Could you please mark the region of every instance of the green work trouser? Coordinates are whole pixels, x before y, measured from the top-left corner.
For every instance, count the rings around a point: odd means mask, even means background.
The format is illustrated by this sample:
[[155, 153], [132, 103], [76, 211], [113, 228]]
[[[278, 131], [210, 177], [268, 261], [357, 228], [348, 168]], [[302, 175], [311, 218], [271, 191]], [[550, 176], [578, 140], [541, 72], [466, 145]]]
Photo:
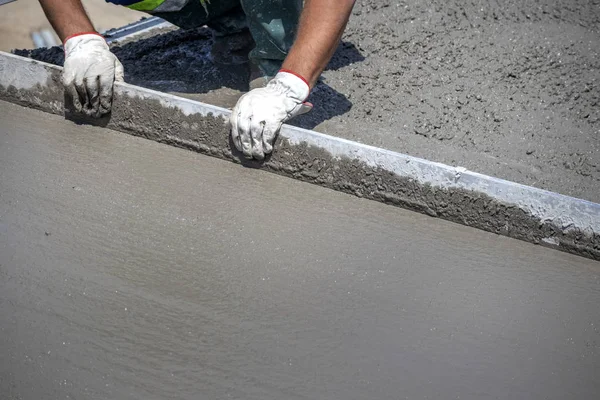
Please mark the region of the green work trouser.
[[209, 0], [205, 0], [203, 5], [199, 0], [190, 0], [180, 11], [152, 13], [181, 28], [188, 29], [208, 25], [221, 35], [238, 32], [248, 27], [257, 46], [249, 54], [250, 60], [259, 65], [265, 74], [273, 76], [280, 67], [295, 39], [299, 19], [303, 4], [303, 0]]

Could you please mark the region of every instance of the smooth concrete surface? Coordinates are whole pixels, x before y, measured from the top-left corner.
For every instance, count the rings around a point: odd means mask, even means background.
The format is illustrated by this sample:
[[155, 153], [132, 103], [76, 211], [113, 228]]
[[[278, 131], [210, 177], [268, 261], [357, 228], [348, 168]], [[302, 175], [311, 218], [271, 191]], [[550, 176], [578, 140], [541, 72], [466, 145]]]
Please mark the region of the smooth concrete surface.
[[104, 129], [76, 125], [55, 116], [1, 102], [0, 123], [0, 391], [8, 399], [478, 399], [503, 398], [552, 399], [596, 399], [600, 389], [600, 263], [480, 231]]

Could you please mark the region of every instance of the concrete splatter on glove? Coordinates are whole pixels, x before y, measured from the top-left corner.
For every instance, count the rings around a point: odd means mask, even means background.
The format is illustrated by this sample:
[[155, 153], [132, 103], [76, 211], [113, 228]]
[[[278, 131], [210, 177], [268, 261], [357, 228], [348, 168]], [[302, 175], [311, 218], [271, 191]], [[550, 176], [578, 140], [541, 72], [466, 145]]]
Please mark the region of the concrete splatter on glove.
[[254, 89], [241, 97], [232, 111], [230, 120], [232, 129], [231, 133], [233, 142], [237, 149], [243, 152], [246, 158], [264, 159], [265, 155], [272, 152], [274, 141], [283, 123], [296, 116], [309, 112], [312, 108], [312, 104], [304, 102], [310, 93], [310, 87], [304, 79], [293, 73], [281, 70], [264, 88]]
[[76, 111], [81, 112], [93, 117], [98, 117], [111, 111], [113, 88], [114, 81], [124, 81], [123, 67], [115, 55], [111, 53], [107, 44], [103, 37], [96, 33], [84, 33], [68, 37], [64, 43], [65, 59], [63, 73], [63, 83], [67, 94], [71, 97]]

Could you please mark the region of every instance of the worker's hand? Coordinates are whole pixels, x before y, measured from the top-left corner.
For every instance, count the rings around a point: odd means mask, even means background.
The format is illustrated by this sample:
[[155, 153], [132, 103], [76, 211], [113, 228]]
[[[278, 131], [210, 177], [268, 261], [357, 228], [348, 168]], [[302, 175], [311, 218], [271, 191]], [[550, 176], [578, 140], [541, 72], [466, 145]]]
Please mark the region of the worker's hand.
[[71, 98], [76, 111], [81, 112], [93, 117], [99, 117], [103, 114], [110, 112], [112, 104], [113, 88], [114, 81], [123, 81], [124, 75], [123, 67], [115, 55], [111, 53], [105, 39], [98, 34], [87, 33], [70, 37], [64, 42], [65, 58], [63, 76], [63, 82], [66, 92]]
[[245, 157], [262, 160], [267, 154], [272, 152], [274, 141], [283, 123], [296, 116], [310, 111], [313, 106], [309, 103], [304, 103], [310, 92], [309, 84], [302, 78], [292, 73], [281, 71], [264, 87], [252, 90], [240, 98], [233, 110], [231, 115], [232, 139], [234, 144], [238, 150], [242, 151]]

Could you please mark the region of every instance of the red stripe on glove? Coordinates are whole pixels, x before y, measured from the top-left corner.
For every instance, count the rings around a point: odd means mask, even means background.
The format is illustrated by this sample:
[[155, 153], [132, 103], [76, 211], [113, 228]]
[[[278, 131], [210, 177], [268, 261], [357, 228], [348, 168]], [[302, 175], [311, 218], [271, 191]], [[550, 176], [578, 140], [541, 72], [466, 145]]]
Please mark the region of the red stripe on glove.
[[98, 32], [92, 31], [94, 32], [83, 32], [75, 34], [69, 36], [63, 41], [63, 45], [70, 39], [78, 36], [90, 34], [96, 35], [102, 37], [104, 40], [104, 37], [100, 34]]
[[297, 77], [303, 81], [309, 88], [310, 91], [310, 85], [306, 79], [302, 76], [295, 72], [287, 69], [280, 69], [279, 72], [282, 72], [289, 73]]

